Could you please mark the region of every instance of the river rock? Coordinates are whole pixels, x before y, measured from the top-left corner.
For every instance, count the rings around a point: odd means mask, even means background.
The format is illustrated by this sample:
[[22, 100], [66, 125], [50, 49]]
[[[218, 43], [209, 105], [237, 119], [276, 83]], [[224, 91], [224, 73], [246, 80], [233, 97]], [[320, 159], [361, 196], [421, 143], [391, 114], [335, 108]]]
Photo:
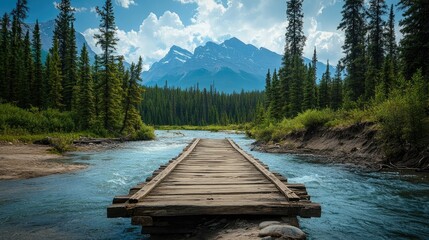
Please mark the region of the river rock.
[[278, 225], [282, 224], [278, 221], [263, 221], [265, 222], [261, 222], [259, 225], [259, 229], [264, 229], [264, 228], [269, 226], [272, 225]]
[[270, 225], [264, 228], [260, 231], [258, 236], [261, 237], [265, 237], [269, 236], [277, 238], [286, 239], [295, 239], [302, 240], [306, 239], [306, 234], [300, 229], [289, 225], [283, 224], [279, 225]]

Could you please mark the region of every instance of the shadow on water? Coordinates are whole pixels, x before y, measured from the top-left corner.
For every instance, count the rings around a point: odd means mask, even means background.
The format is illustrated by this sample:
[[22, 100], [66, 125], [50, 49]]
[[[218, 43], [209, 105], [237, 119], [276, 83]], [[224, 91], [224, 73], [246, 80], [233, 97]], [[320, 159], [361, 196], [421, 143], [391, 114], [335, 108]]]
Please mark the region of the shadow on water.
[[[157, 131], [157, 141], [125, 143], [119, 148], [98, 152], [85, 152], [71, 154], [71, 161], [89, 165], [87, 169], [77, 172], [25, 180], [0, 181], [0, 239], [145, 239], [140, 233], [140, 228], [131, 225], [129, 219], [106, 219], [106, 209], [115, 195], [127, 194], [130, 187], [145, 180], [152, 172], [178, 154], [194, 137], [207, 138], [232, 138], [245, 150], [249, 152], [253, 140], [247, 138], [243, 135], [194, 131]], [[367, 172], [361, 169], [337, 164], [322, 164], [317, 157], [252, 152], [250, 153], [267, 164], [270, 169], [287, 177], [289, 182], [304, 183], [313, 201], [322, 204], [322, 218], [301, 219], [301, 225], [304, 231], [308, 233], [310, 239], [429, 239], [429, 229], [427, 221], [429, 214], [429, 185], [427, 181], [419, 181], [418, 175], [411, 173], [377, 172]]]

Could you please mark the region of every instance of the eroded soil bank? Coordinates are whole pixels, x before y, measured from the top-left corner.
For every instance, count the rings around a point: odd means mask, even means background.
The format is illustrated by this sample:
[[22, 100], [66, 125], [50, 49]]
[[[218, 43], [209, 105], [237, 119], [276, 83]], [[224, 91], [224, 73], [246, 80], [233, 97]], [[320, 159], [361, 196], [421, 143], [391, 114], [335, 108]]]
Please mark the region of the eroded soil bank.
[[371, 123], [364, 123], [342, 128], [318, 128], [292, 133], [283, 137], [279, 142], [266, 142], [258, 141], [253, 144], [253, 150], [257, 150], [265, 152], [278, 153], [307, 154], [325, 156], [324, 161], [338, 163], [353, 164], [375, 170], [386, 169], [412, 169], [420, 171], [429, 171], [429, 155], [428, 151], [419, 152], [409, 151], [400, 156], [388, 158], [384, 153], [382, 144], [377, 139], [377, 129], [375, 125]]

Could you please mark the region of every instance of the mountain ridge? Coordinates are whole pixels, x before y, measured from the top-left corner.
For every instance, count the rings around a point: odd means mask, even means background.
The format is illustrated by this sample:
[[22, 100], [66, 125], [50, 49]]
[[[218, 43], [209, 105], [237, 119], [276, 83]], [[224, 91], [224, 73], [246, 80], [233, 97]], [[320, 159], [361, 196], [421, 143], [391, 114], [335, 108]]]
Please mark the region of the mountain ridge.
[[[196, 48], [193, 53], [176, 45], [172, 46], [164, 58], [153, 64], [150, 69], [142, 74], [144, 85], [149, 86], [162, 86], [166, 84], [171, 87], [187, 88], [192, 87], [209, 88], [213, 85], [218, 91], [230, 93], [242, 91], [263, 90], [265, 86], [265, 79], [268, 68], [272, 71], [280, 68], [283, 56], [262, 47], [258, 48], [251, 44], [246, 44], [237, 38], [234, 37], [219, 44], [212, 42], [208, 42], [204, 45]], [[317, 76], [319, 80], [326, 69], [325, 64], [318, 62]], [[307, 64], [312, 60], [304, 57], [304, 63]], [[332, 73], [336, 70], [331, 66], [330, 69]]]

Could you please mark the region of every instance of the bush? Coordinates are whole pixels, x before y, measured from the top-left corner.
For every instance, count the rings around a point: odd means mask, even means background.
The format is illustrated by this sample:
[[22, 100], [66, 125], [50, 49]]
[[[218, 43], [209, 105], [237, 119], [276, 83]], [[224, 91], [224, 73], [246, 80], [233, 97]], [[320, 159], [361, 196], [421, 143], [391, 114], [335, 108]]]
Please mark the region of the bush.
[[140, 130], [134, 133], [131, 137], [132, 140], [151, 140], [155, 139], [155, 137], [154, 128], [150, 126], [144, 125], [143, 125]]
[[426, 121], [427, 94], [426, 85], [423, 79], [419, 73], [413, 76], [412, 82], [403, 83], [403, 87], [393, 90], [386, 101], [376, 107], [376, 115], [380, 124], [381, 130], [378, 137], [383, 144], [386, 156], [390, 157], [394, 157], [413, 148], [419, 149], [425, 146], [424, 138], [428, 136]]
[[310, 128], [315, 128], [324, 126], [326, 123], [334, 119], [335, 115], [333, 111], [329, 109], [324, 109], [322, 110], [308, 110], [298, 115], [294, 120], [302, 124], [305, 128], [309, 129]]

